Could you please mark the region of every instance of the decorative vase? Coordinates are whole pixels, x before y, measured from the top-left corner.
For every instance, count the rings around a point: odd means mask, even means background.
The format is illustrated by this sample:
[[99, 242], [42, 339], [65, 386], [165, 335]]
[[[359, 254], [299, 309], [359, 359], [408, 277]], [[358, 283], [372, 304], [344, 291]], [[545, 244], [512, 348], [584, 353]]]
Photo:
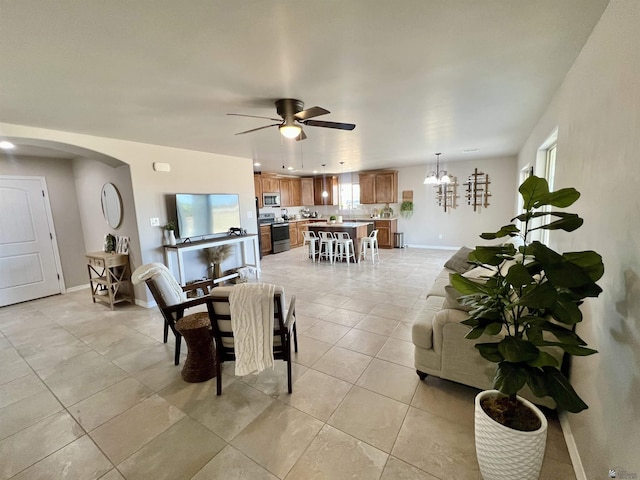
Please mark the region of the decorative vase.
[[175, 231], [173, 230], [169, 230], [168, 233], [168, 244], [172, 246], [176, 245]]
[[532, 403], [518, 396], [517, 400], [532, 410], [540, 420], [541, 426], [538, 430], [525, 432], [509, 428], [495, 421], [485, 413], [481, 406], [481, 399], [502, 394], [496, 390], [487, 390], [479, 393], [475, 398], [475, 443], [477, 456], [481, 474], [484, 480], [538, 480], [544, 456], [548, 423], [543, 413]]

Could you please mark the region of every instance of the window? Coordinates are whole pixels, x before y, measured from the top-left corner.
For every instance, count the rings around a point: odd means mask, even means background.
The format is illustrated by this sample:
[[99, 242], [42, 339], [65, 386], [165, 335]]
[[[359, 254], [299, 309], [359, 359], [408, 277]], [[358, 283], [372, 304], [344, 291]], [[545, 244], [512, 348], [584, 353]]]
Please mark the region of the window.
[[351, 210], [360, 208], [360, 188], [358, 183], [352, 183], [351, 178], [347, 179], [347, 174], [341, 176], [340, 181], [340, 187], [339, 206], [340, 210]]

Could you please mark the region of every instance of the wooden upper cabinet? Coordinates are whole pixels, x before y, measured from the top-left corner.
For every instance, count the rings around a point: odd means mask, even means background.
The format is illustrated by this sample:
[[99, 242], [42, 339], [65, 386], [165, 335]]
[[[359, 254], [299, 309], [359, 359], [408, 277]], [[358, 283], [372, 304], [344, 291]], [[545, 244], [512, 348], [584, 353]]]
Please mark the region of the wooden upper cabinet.
[[[314, 180], [314, 205], [337, 205], [338, 199], [338, 180], [336, 176], [326, 175], [327, 176], [315, 177]], [[328, 193], [327, 197], [322, 196], [323, 191]]]
[[280, 207], [286, 207], [293, 206], [291, 192], [291, 180], [287, 178], [282, 178], [279, 180], [280, 194]]
[[302, 200], [301, 189], [301, 178], [291, 178], [290, 181], [291, 206], [303, 206]]
[[301, 178], [301, 201], [300, 205], [305, 206], [315, 205], [314, 196], [314, 178]]
[[280, 179], [273, 177], [268, 177], [262, 176], [262, 193], [276, 193], [280, 192]]
[[376, 172], [365, 172], [359, 174], [360, 190], [360, 204], [366, 204], [393, 203], [398, 203], [398, 175], [397, 171], [380, 171]]
[[375, 181], [376, 203], [397, 203], [398, 201], [397, 197], [398, 183], [398, 176], [397, 171], [389, 171], [391, 172], [381, 173], [375, 175]]
[[259, 208], [263, 208], [262, 184], [262, 180], [260, 175], [254, 175], [254, 182], [255, 196], [257, 197], [258, 201], [258, 206]]
[[359, 174], [360, 196], [360, 204], [372, 204], [376, 203], [375, 190], [375, 174]]

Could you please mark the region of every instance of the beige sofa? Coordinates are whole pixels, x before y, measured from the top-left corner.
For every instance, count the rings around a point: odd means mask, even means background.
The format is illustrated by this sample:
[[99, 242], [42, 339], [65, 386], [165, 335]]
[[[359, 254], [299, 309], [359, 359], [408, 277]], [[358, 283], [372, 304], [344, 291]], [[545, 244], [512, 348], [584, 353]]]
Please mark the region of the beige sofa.
[[[427, 305], [424, 315], [416, 320], [412, 327], [412, 339], [414, 346], [414, 362], [417, 373], [423, 380], [428, 374], [484, 390], [493, 388], [493, 380], [497, 365], [484, 359], [474, 347], [475, 343], [494, 341], [500, 336], [482, 336], [475, 341], [464, 338], [470, 328], [460, 323], [468, 317], [468, 311], [457, 302], [457, 292], [449, 284], [449, 275], [457, 271], [445, 267], [435, 280], [434, 284], [427, 295]], [[555, 404], [550, 397], [539, 398], [534, 396], [526, 385], [520, 395], [539, 405], [555, 408]], [[563, 352], [559, 349], [547, 350], [561, 362]]]

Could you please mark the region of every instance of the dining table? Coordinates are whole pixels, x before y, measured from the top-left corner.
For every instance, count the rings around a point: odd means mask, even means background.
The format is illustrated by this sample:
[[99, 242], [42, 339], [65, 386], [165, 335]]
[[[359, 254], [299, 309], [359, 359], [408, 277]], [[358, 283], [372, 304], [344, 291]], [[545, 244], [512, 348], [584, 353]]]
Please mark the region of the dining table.
[[317, 236], [319, 231], [325, 231], [334, 233], [339, 232], [348, 232], [354, 243], [354, 249], [356, 262], [359, 261], [361, 239], [368, 236], [368, 235], [373, 228], [373, 222], [344, 222], [340, 223], [324, 222], [316, 222], [312, 223], [309, 223], [307, 227], [309, 231], [313, 231]]

